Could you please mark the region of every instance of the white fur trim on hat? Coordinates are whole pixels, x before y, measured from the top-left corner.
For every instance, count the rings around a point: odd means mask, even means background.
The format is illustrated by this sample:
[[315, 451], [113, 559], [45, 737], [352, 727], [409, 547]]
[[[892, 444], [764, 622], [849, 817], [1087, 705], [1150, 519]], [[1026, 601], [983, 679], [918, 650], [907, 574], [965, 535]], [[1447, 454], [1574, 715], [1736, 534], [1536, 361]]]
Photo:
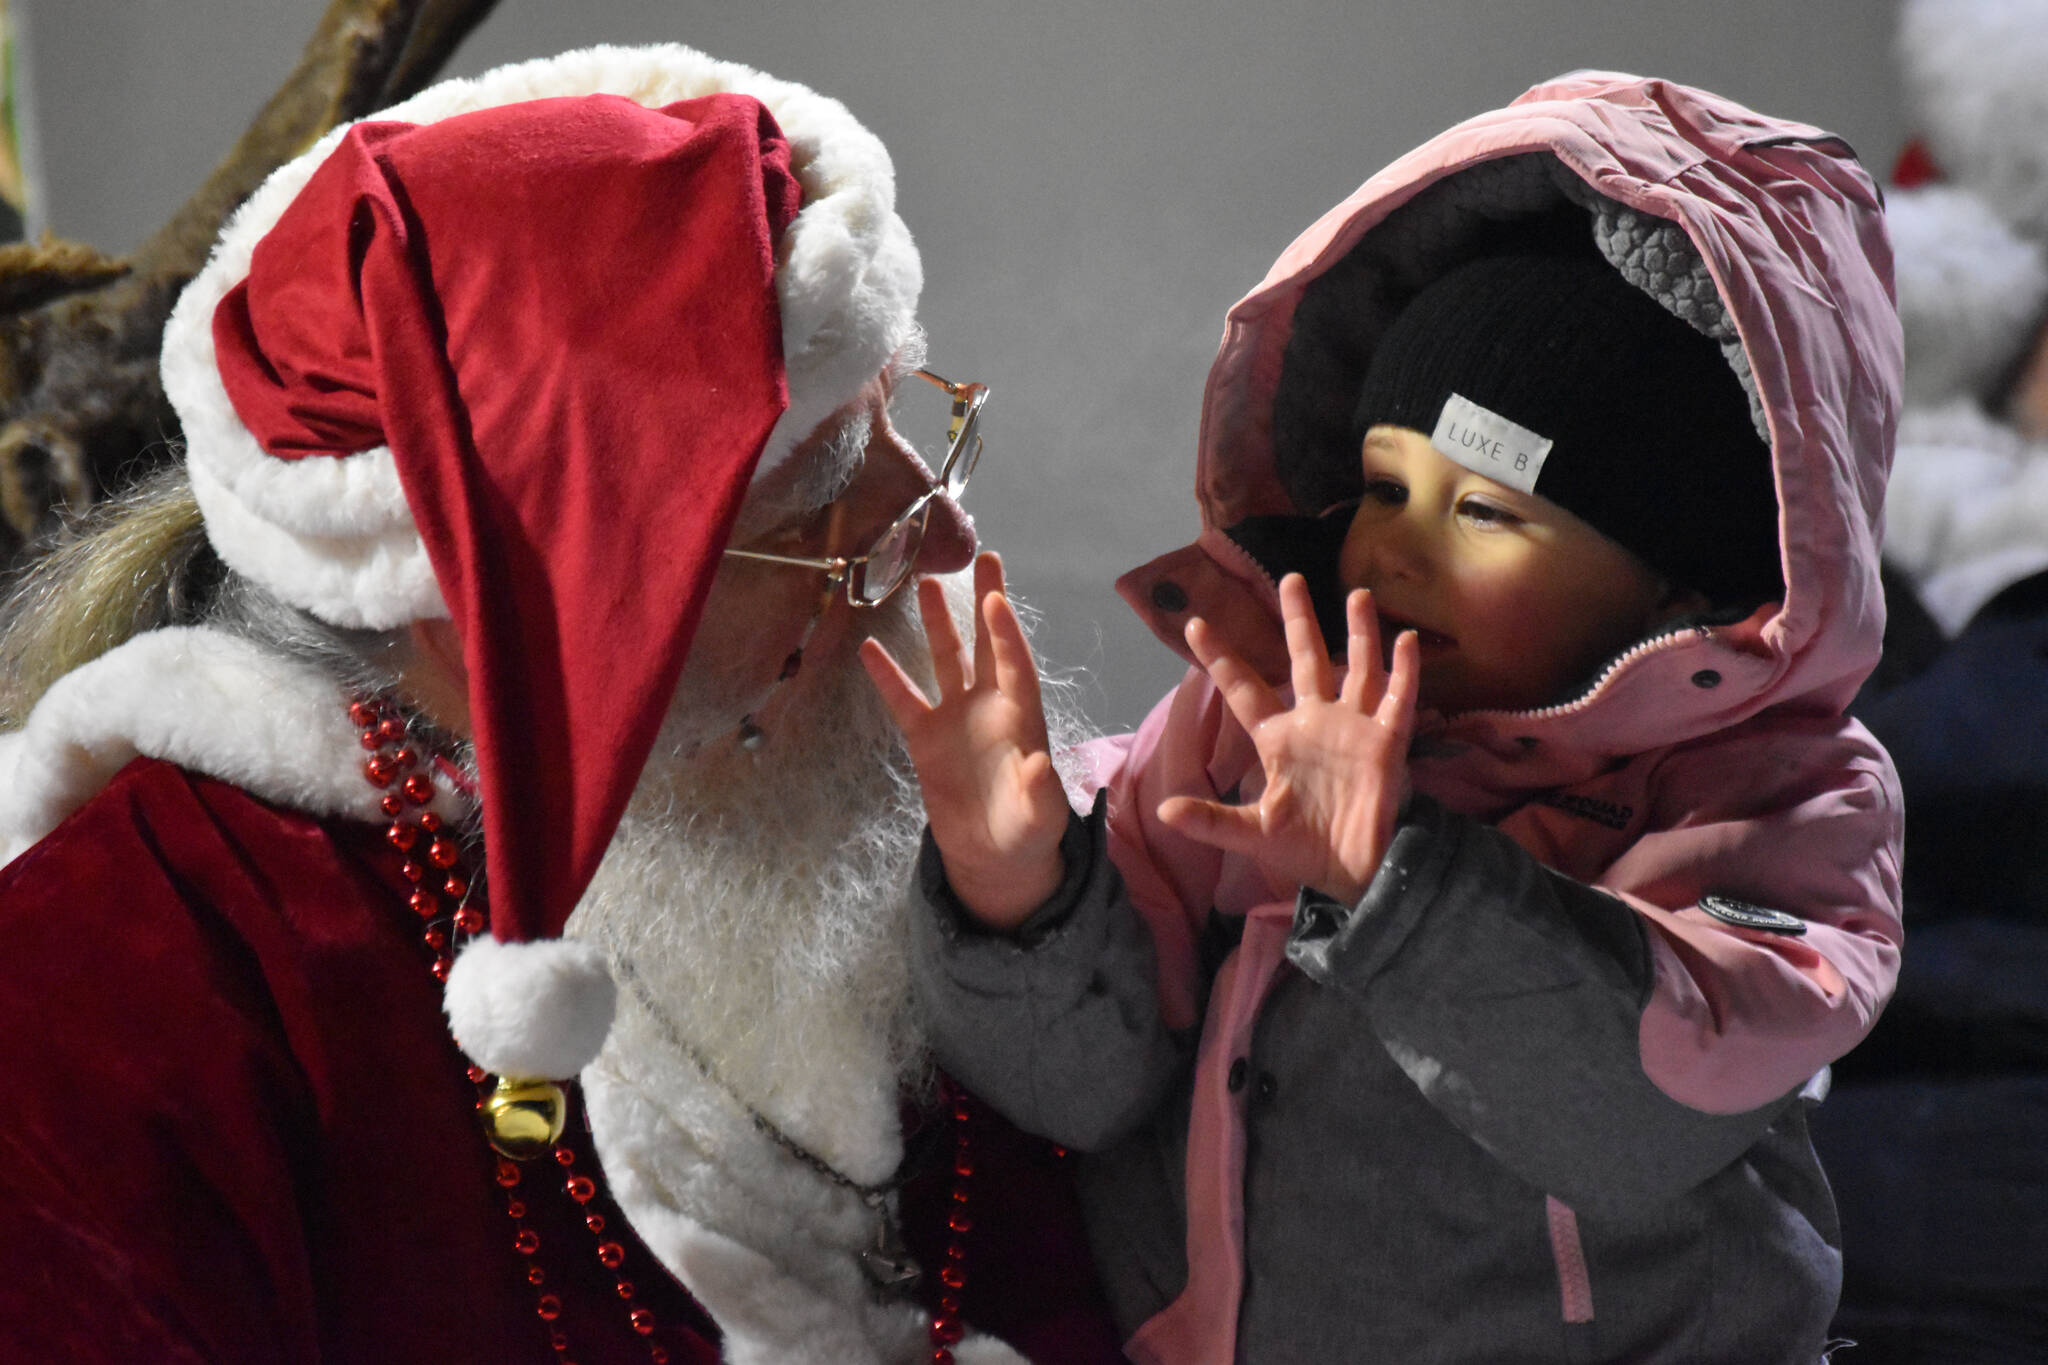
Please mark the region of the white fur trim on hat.
[[1899, 51], [1907, 87], [1924, 125], [1934, 159], [1950, 180], [1978, 190], [2024, 234], [2048, 240], [2048, 160], [2041, 149], [2048, 144], [2048, 7], [2039, 0], [1908, 0], [1901, 13]]
[[[886, 149], [840, 103], [796, 84], [678, 45], [631, 48], [602, 46], [499, 68], [476, 78], [446, 81], [374, 116], [425, 124], [468, 112], [534, 99], [602, 93], [619, 95], [651, 108], [722, 91], [749, 94], [769, 108], [788, 140], [804, 204], [778, 245], [776, 274], [790, 405], [767, 441], [756, 477], [775, 467], [814, 429], [854, 398], [912, 336], [922, 279], [920, 256], [894, 206], [894, 171]], [[211, 321], [222, 299], [247, 276], [253, 251], [352, 125], [343, 125], [272, 174], [227, 222], [209, 262], [182, 294], [164, 331], [164, 387], [183, 424], [194, 485], [215, 547], [230, 568], [337, 625], [378, 629], [448, 614], [416, 534], [389, 449], [287, 461], [267, 456], [240, 421], [216, 370]]]
[[598, 1056], [613, 1020], [616, 992], [603, 952], [589, 943], [565, 938], [509, 944], [488, 936], [475, 939], [455, 960], [444, 989], [444, 1007], [456, 1042], [476, 1065], [503, 1077], [571, 1079]]
[[1906, 397], [1909, 404], [1935, 403], [1957, 396], [1979, 396], [1995, 384], [2030, 338], [2048, 300], [2048, 260], [2041, 245], [2016, 236], [1982, 197], [1964, 188], [1938, 185], [1894, 192], [1888, 197], [1887, 224], [1894, 249], [1898, 306], [1906, 337]]

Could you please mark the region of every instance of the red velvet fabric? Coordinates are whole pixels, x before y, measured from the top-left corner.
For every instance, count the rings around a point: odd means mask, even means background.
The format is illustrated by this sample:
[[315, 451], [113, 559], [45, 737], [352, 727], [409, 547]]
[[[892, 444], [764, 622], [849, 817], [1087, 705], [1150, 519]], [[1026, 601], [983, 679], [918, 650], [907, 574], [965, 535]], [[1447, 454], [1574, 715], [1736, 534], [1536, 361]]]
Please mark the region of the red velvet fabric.
[[[372, 825], [323, 823], [268, 807], [233, 788], [144, 760], [128, 767], [96, 800], [0, 873], [0, 933], [10, 945], [8, 987], [0, 996], [0, 1066], [13, 1100], [0, 1134], [0, 1313], [7, 1359], [138, 1365], [300, 1365], [554, 1362], [472, 1108], [474, 1093], [446, 1027], [395, 863]], [[560, 1291], [579, 1362], [646, 1362], [579, 1227], [543, 1223], [542, 1265]], [[663, 1274], [641, 1273], [678, 1365], [716, 1361], [712, 1343], [686, 1329], [691, 1307]], [[560, 1200], [534, 1198], [535, 1215], [557, 1214]]]
[[255, 249], [249, 276], [217, 308], [213, 328], [221, 377], [239, 415], [265, 450], [286, 460], [388, 446], [465, 651], [497, 936], [509, 940], [556, 936], [609, 841], [669, 702], [736, 510], [770, 431], [787, 404], [773, 248], [801, 203], [784, 139], [764, 106], [728, 93], [651, 110], [612, 95], [530, 101], [423, 125], [374, 121], [353, 127]]
[[[976, 1329], [998, 1336], [1041, 1365], [1125, 1365], [1125, 1356], [1089, 1259], [1073, 1177], [1073, 1158], [1043, 1139], [1019, 1131], [981, 1102], [970, 1099], [968, 1132], [975, 1175], [970, 1179], [964, 1317]], [[905, 1244], [927, 1273], [921, 1286], [926, 1308], [936, 1310], [943, 1289], [935, 1270], [946, 1264], [953, 1204], [952, 1133], [940, 1141], [937, 1162], [907, 1184], [899, 1197]]]
[[[8, 945], [8, 986], [0, 995], [0, 1067], [9, 1100], [0, 1149], [0, 1358], [72, 1365], [433, 1365], [555, 1362], [473, 1112], [474, 1091], [448, 1033], [396, 862], [374, 826], [298, 816], [160, 762], [139, 760], [58, 830], [0, 872], [0, 941]], [[1039, 1362], [1108, 1362], [1120, 1359], [1089, 1274], [1063, 1166], [1042, 1147], [990, 1121], [979, 1141], [968, 1314], [1026, 1347]], [[646, 1364], [646, 1343], [634, 1335], [550, 1162], [524, 1167], [528, 1212], [577, 1362]], [[626, 1268], [677, 1365], [716, 1361], [716, 1332], [602, 1199], [595, 1205], [628, 1248]], [[949, 1172], [938, 1172], [906, 1196], [910, 1241], [936, 1266]], [[573, 1133], [583, 1170], [595, 1166], [585, 1137]]]

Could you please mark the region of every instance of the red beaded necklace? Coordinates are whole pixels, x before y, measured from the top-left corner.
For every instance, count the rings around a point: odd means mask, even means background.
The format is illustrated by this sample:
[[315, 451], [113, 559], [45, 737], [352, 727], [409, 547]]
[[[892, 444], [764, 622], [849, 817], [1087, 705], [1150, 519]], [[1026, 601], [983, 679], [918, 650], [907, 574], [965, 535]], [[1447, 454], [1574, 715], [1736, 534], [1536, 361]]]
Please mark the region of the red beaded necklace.
[[[610, 1274], [632, 1331], [648, 1341], [650, 1365], [669, 1365], [670, 1352], [651, 1338], [657, 1327], [654, 1312], [636, 1301], [636, 1288], [625, 1271], [626, 1247], [606, 1234], [606, 1219], [587, 1207], [598, 1194], [597, 1175], [577, 1171], [575, 1151], [559, 1140], [568, 1101], [554, 1082], [492, 1076], [473, 1064], [465, 1074], [479, 1088], [475, 1106], [499, 1155], [494, 1173], [515, 1229], [513, 1247], [528, 1261], [525, 1278], [536, 1294], [536, 1315], [548, 1326], [550, 1343], [561, 1365], [574, 1365], [568, 1336], [557, 1324], [563, 1308], [539, 1260], [540, 1237], [527, 1221], [524, 1166], [546, 1153], [565, 1176], [561, 1191], [581, 1209], [599, 1264]], [[461, 846], [429, 807], [438, 790], [424, 770], [401, 711], [385, 700], [352, 701], [348, 713], [370, 755], [363, 767], [365, 778], [381, 792], [377, 807], [390, 821], [384, 838], [402, 856], [401, 873], [413, 887], [407, 904], [420, 921], [434, 979], [445, 983], [461, 943], [485, 930], [484, 915], [470, 901], [473, 885], [465, 873]], [[961, 1297], [966, 1284], [966, 1235], [971, 1230], [969, 1182], [973, 1174], [969, 1099], [948, 1077], [941, 1082], [941, 1097], [949, 1110], [956, 1136], [945, 1262], [939, 1269], [938, 1309], [930, 1324], [931, 1365], [955, 1365], [951, 1348], [965, 1336]], [[546, 1141], [505, 1142], [490, 1126], [490, 1115], [503, 1108], [549, 1110]]]

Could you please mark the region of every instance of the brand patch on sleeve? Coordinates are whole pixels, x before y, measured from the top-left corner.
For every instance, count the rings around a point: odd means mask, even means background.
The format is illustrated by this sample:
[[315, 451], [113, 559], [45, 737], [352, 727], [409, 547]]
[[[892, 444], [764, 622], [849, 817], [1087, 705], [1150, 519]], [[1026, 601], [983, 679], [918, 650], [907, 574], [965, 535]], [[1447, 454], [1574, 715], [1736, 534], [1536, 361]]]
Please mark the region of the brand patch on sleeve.
[[1717, 919], [1737, 927], [1791, 935], [1803, 935], [1807, 930], [1806, 922], [1793, 915], [1716, 893], [1708, 893], [1701, 896], [1698, 903], [1701, 909]]
[[1554, 442], [1453, 392], [1442, 409], [1430, 440], [1433, 447], [1446, 457], [1468, 469], [1524, 493], [1535, 493], [1537, 479]]

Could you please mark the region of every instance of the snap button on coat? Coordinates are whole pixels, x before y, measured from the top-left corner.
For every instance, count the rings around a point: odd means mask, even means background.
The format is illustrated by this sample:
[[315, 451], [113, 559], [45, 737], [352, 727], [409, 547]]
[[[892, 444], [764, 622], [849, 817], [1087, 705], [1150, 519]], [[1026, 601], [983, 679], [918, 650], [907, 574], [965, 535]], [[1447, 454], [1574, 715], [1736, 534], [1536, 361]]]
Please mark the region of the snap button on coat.
[[1163, 579], [1153, 585], [1150, 594], [1150, 599], [1153, 605], [1164, 612], [1177, 613], [1187, 610], [1188, 605], [1187, 592], [1178, 584], [1170, 580]]

